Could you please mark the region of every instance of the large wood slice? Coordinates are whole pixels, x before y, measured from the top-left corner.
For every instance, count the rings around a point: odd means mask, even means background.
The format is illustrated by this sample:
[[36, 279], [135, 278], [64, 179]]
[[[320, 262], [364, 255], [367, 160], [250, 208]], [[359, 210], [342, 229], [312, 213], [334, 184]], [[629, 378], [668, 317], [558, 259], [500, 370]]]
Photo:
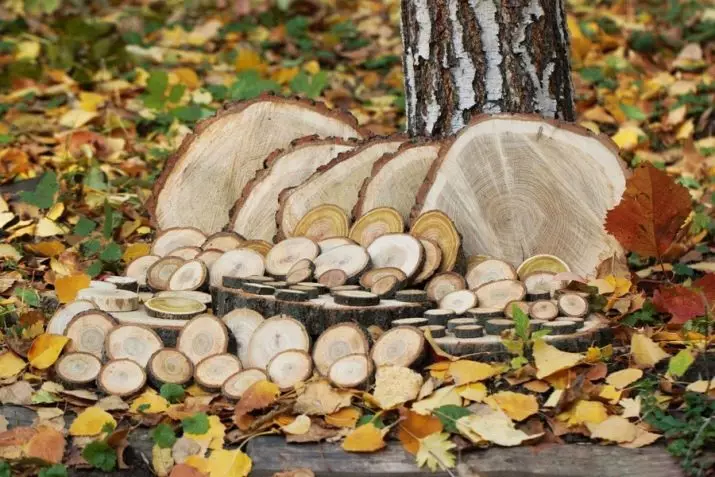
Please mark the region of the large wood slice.
[[96, 305], [92, 302], [88, 300], [77, 300], [67, 304], [55, 312], [47, 324], [46, 331], [49, 334], [54, 334], [63, 335], [68, 324], [77, 314], [93, 309], [97, 309]]
[[194, 133], [186, 138], [179, 149], [168, 161], [161, 175], [155, 184], [152, 197], [148, 206], [155, 224], [161, 229], [177, 226], [193, 226], [208, 234], [217, 232], [228, 222], [230, 210], [247, 184], [263, 166], [265, 157], [276, 149], [288, 147], [294, 139], [315, 134], [325, 137], [358, 138], [362, 136], [353, 117], [346, 113], [331, 111], [322, 105], [304, 101], [271, 96], [262, 96], [256, 99], [229, 105], [214, 116], [199, 123]]
[[358, 199], [352, 212], [355, 220], [373, 209], [381, 207], [390, 207], [398, 211], [405, 222], [409, 222], [409, 217], [417, 195], [433, 162], [437, 157], [441, 146], [440, 142], [427, 142], [415, 141], [403, 145], [396, 153], [384, 156], [374, 163], [370, 176], [363, 182]]
[[298, 186], [283, 190], [279, 196], [279, 206], [276, 217], [278, 231], [277, 238], [291, 237], [295, 227], [302, 217], [312, 209], [323, 204], [331, 204], [341, 208], [349, 215], [358, 200], [358, 194], [363, 182], [370, 174], [373, 164], [386, 154], [394, 153], [404, 141], [404, 136], [393, 136], [385, 138], [374, 138], [348, 152], [343, 153], [325, 165], [318, 168], [316, 172]]
[[142, 305], [138, 310], [130, 312], [119, 312], [111, 313], [111, 316], [121, 325], [140, 325], [148, 327], [152, 330], [159, 336], [165, 347], [175, 347], [180, 332], [189, 321], [185, 319], [173, 319], [157, 318], [150, 316]]
[[282, 190], [296, 186], [309, 177], [320, 167], [328, 163], [339, 154], [350, 150], [356, 145], [352, 142], [341, 138], [320, 139], [314, 135], [306, 138], [296, 139], [289, 148], [275, 151], [266, 158], [264, 168], [258, 170], [255, 176], [245, 187], [240, 198], [236, 201], [229, 226], [233, 230], [248, 238], [271, 241], [277, 232], [275, 218], [279, 205], [278, 198]]
[[453, 220], [462, 236], [466, 255], [485, 254], [503, 259], [515, 266], [533, 254], [550, 253], [560, 256], [576, 274], [591, 275], [602, 261], [619, 253], [619, 247], [603, 230], [603, 222], [607, 211], [619, 202], [625, 187], [625, 168], [618, 156], [617, 147], [607, 137], [594, 135], [585, 129], [571, 124], [524, 115], [479, 116], [457, 135], [451, 145], [442, 149], [418, 195], [412, 214], [413, 219], [426, 210], [441, 210]]

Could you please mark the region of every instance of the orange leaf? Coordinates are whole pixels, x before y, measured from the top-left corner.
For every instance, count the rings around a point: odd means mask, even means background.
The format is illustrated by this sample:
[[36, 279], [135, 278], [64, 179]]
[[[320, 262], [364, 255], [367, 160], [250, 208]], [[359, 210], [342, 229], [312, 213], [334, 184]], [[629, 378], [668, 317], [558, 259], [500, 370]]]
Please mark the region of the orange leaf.
[[624, 247], [645, 257], [661, 257], [674, 241], [676, 235], [691, 211], [691, 199], [687, 189], [677, 183], [666, 173], [657, 169], [650, 162], [638, 167], [629, 179], [621, 202], [613, 209], [608, 212], [606, 219], [606, 229], [617, 238]]
[[324, 417], [326, 422], [326, 423], [337, 427], [347, 427], [354, 428], [362, 414], [359, 409], [352, 407], [346, 407]]
[[398, 437], [402, 443], [404, 448], [411, 454], [416, 455], [420, 446], [419, 440], [426, 437], [431, 434], [442, 432], [443, 427], [441, 421], [436, 417], [429, 415], [421, 415], [404, 408], [400, 408], [400, 414], [403, 419], [399, 424], [398, 433]]
[[25, 451], [28, 457], [34, 457], [53, 464], [61, 463], [64, 454], [65, 446], [65, 439], [62, 433], [49, 426], [43, 426], [38, 429], [37, 434], [26, 444]]
[[280, 394], [279, 388], [276, 384], [263, 380], [255, 383], [246, 391], [236, 405], [234, 415], [234, 422], [239, 423], [242, 416], [254, 410], [265, 408], [272, 404]]
[[64, 244], [57, 240], [52, 240], [48, 241], [45, 241], [34, 244], [30, 244], [26, 245], [26, 249], [30, 251], [35, 254], [45, 257], [55, 257], [60, 255], [66, 248]]
[[383, 431], [375, 427], [371, 422], [357, 428], [348, 435], [343, 442], [342, 447], [345, 451], [352, 452], [373, 452], [382, 449], [385, 445]]
[[207, 474], [201, 472], [196, 468], [186, 464], [178, 464], [171, 469], [170, 477], [207, 477]]
[[55, 283], [56, 293], [58, 298], [61, 303], [67, 303], [75, 299], [78, 291], [82, 289], [90, 287], [90, 277], [83, 273], [82, 273], [56, 278]]

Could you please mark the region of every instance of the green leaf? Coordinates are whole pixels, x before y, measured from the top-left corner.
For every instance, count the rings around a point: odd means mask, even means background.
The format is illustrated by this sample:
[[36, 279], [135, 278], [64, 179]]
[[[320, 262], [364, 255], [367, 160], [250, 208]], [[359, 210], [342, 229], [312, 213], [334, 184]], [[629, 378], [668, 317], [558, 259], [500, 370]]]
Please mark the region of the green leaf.
[[691, 352], [687, 349], [683, 349], [674, 356], [670, 358], [668, 366], [668, 372], [671, 376], [678, 377], [683, 376], [688, 369], [692, 364], [694, 362], [694, 358]]
[[11, 470], [10, 466], [8, 462], [4, 460], [0, 460], [0, 477], [12, 477]]
[[45, 390], [39, 390], [33, 394], [31, 400], [32, 404], [38, 404], [53, 403], [57, 401], [53, 395], [49, 392]]
[[294, 38], [299, 38], [307, 36], [307, 31], [311, 21], [307, 17], [298, 15], [294, 17], [287, 21], [285, 25], [286, 33], [290, 36]]
[[366, 69], [370, 69], [375, 70], [388, 68], [400, 62], [400, 57], [396, 55], [385, 55], [380, 57], [367, 59], [363, 64]]
[[186, 86], [177, 84], [171, 88], [168, 98], [169, 102], [176, 103], [180, 101], [186, 89]]
[[92, 278], [94, 278], [98, 276], [103, 271], [104, 267], [104, 266], [101, 260], [96, 260], [98, 261], [94, 261], [86, 270], [86, 273]]
[[170, 383], [166, 383], [161, 386], [160, 391], [160, 395], [165, 399], [171, 403], [174, 404], [181, 402], [184, 398], [185, 392], [182, 386], [177, 384]]
[[104, 214], [103, 235], [105, 239], [110, 239], [112, 235], [115, 228], [120, 225], [122, 221], [122, 217], [120, 213], [115, 213], [108, 201], [105, 200], [104, 205]]
[[73, 229], [73, 234], [78, 235], [84, 237], [88, 236], [97, 228], [97, 223], [83, 216], [81, 216], [79, 220], [75, 225]]
[[39, 477], [68, 477], [68, 473], [66, 467], [62, 464], [56, 464], [49, 467], [42, 469], [39, 473]]
[[102, 261], [110, 263], [119, 261], [122, 256], [122, 251], [120, 246], [114, 242], [110, 242], [104, 249], [100, 255], [100, 258]]
[[138, 406], [137, 410], [139, 413], [143, 413], [149, 409], [150, 409], [151, 405], [147, 403], [145, 403]]
[[177, 440], [176, 436], [172, 427], [166, 424], [162, 423], [157, 426], [152, 432], [152, 438], [155, 444], [162, 448], [171, 448]]
[[102, 432], [105, 433], [112, 433], [115, 429], [116, 428], [116, 424], [112, 422], [107, 422], [103, 425], [102, 430]]
[[50, 170], [44, 173], [40, 179], [34, 191], [24, 191], [20, 193], [20, 199], [25, 202], [43, 209], [50, 208], [54, 203], [54, 199], [55, 195], [59, 189], [59, 186], [55, 172]]
[[372, 414], [363, 415], [357, 422], [355, 427], [359, 427], [371, 423], [378, 429], [382, 429], [386, 426], [379, 416]]
[[544, 337], [545, 336], [549, 335], [551, 331], [550, 329], [544, 329], [533, 332], [531, 335], [531, 340], [536, 340]]
[[87, 445], [82, 452], [82, 457], [92, 466], [106, 472], [110, 472], [114, 470], [116, 465], [117, 459], [115, 450], [104, 441], [94, 441]]
[[85, 175], [82, 184], [93, 189], [102, 190], [106, 190], [108, 187], [105, 175], [103, 171], [98, 167], [95, 166], [90, 168]]
[[521, 338], [522, 340], [527, 341], [529, 337], [529, 327], [530, 321], [528, 316], [515, 304], [512, 307], [513, 318], [515, 323], [515, 330], [517, 337]]
[[203, 114], [202, 108], [198, 105], [189, 105], [185, 106], [182, 106], [175, 108], [170, 111], [171, 115], [183, 122], [193, 122], [197, 121], [202, 118]]
[[456, 426], [456, 421], [465, 416], [473, 414], [473, 412], [466, 408], [454, 405], [445, 405], [431, 411], [433, 414], [439, 418], [443, 425], [444, 431], [452, 433], [457, 433], [459, 432]]
[[35, 307], [39, 307], [40, 303], [40, 299], [39, 295], [35, 289], [24, 287], [16, 287], [13, 293], [15, 297], [16, 296], [24, 303], [30, 306]]
[[0, 145], [4, 145], [12, 143], [15, 139], [12, 135], [6, 134], [0, 134]]
[[685, 276], [692, 278], [694, 278], [695, 274], [695, 270], [690, 267], [686, 264], [682, 263], [674, 263], [673, 266], [673, 271], [676, 275]]
[[168, 74], [164, 71], [160, 70], [155, 70], [150, 73], [149, 79], [148, 77], [146, 89], [150, 96], [163, 97], [169, 82]]
[[309, 98], [314, 98], [320, 95], [325, 87], [327, 86], [328, 80], [327, 72], [321, 71], [312, 77], [303, 71], [300, 71], [293, 79], [290, 84], [291, 89], [296, 93], [303, 94]]
[[84, 257], [90, 257], [96, 255], [100, 251], [102, 246], [100, 241], [97, 239], [90, 239], [85, 241], [80, 244], [80, 251]]
[[624, 104], [620, 104], [619, 106], [621, 110], [625, 114], [627, 118], [639, 121], [645, 121], [648, 117], [639, 107], [631, 105]]
[[523, 356], [517, 356], [513, 358], [512, 358], [510, 362], [510, 364], [511, 368], [516, 370], [529, 363], [528, 359], [527, 359]]
[[198, 434], [204, 434], [208, 431], [209, 427], [209, 423], [207, 414], [203, 413], [197, 413], [189, 417], [182, 420], [182, 428], [185, 433]]
[[274, 81], [261, 78], [259, 73], [254, 70], [247, 70], [238, 74], [236, 80], [231, 87], [229, 92], [231, 99], [238, 100], [245, 100], [254, 98], [267, 91], [280, 92], [280, 85]]

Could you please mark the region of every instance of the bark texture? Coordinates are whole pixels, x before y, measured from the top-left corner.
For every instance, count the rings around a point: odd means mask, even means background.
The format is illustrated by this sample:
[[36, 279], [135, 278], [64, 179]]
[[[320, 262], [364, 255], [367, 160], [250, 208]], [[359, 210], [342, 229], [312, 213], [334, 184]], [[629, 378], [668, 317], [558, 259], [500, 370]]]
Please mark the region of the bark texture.
[[533, 113], [546, 117], [573, 121], [575, 117], [569, 55], [569, 42], [564, 0], [402, 0], [402, 22], [406, 100], [409, 133], [413, 136], [444, 136], [459, 131], [475, 114], [508, 112]]

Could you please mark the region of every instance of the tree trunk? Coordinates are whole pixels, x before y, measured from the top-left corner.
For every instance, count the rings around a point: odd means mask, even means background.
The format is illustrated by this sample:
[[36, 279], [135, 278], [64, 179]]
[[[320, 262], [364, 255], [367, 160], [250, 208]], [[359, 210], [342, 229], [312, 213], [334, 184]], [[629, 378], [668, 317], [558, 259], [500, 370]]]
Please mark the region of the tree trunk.
[[439, 137], [459, 131], [475, 114], [508, 112], [535, 113], [545, 117], [573, 121], [575, 117], [569, 55], [569, 40], [563, 0], [402, 0], [402, 23], [408, 128], [410, 134]]

